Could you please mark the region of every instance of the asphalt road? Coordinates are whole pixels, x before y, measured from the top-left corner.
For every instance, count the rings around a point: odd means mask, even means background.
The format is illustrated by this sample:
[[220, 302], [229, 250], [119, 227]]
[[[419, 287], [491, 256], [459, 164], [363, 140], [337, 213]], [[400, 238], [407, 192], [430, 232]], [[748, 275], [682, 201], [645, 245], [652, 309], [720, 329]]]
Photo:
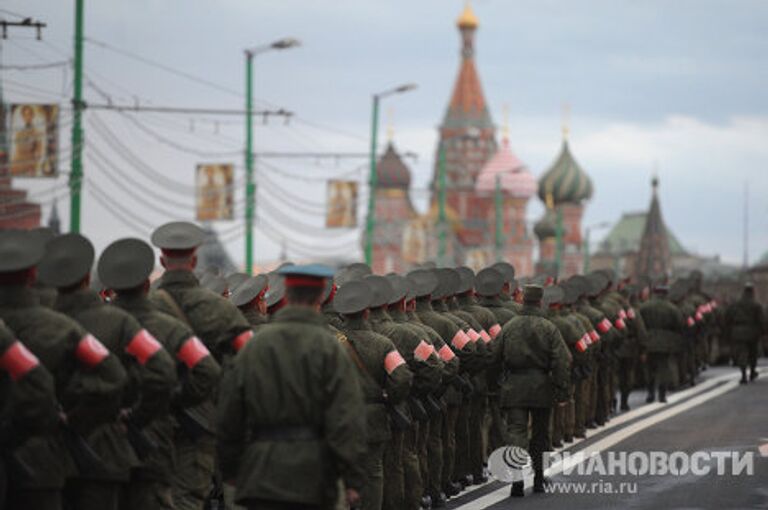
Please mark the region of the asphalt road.
[[[700, 452], [700, 474], [687, 473], [683, 475], [621, 474], [600, 472], [595, 461], [592, 473], [558, 473], [557, 465], [552, 476], [554, 493], [533, 495], [529, 487], [524, 498], [507, 499], [509, 487], [498, 482], [493, 482], [450, 501], [448, 508], [461, 510], [542, 509], [564, 508], [569, 510], [630, 508], [635, 509], [729, 509], [768, 508], [768, 370], [763, 369], [761, 378], [746, 386], [736, 385], [736, 369], [723, 367], [708, 370], [699, 384], [693, 388], [671, 395], [669, 404], [638, 405], [631, 411], [613, 419], [607, 428], [597, 430], [586, 440], [569, 448], [569, 452], [595, 452], [607, 468], [609, 454], [616, 458], [636, 452], [684, 452], [688, 454]], [[738, 476], [732, 476], [731, 451], [743, 459], [745, 453], [752, 452], [753, 474], [746, 474], [746, 459], [741, 466], [744, 471]], [[711, 453], [730, 456], [723, 462], [724, 474], [717, 474], [717, 461]], [[764, 458], [757, 448], [765, 444]], [[638, 391], [633, 400], [637, 402], [643, 397]], [[580, 465], [585, 468], [590, 466], [589, 460]]]

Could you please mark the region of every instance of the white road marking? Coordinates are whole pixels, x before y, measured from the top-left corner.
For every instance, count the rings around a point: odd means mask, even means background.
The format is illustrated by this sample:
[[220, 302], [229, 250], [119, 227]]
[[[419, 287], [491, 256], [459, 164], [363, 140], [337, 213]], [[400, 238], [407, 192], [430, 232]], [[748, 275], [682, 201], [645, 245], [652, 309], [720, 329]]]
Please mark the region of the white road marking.
[[[615, 427], [633, 419], [664, 407], [669, 407], [662, 411], [603, 438], [582, 450], [586, 453], [583, 458], [587, 459], [589, 453], [602, 451], [645, 429], [723, 394], [739, 386], [737, 380], [739, 374], [725, 374], [706, 381], [684, 391], [676, 393], [670, 396], [667, 404], [649, 404], [611, 419], [607, 425], [597, 430], [602, 431]], [[454, 510], [481, 510], [505, 500], [509, 497], [509, 484], [490, 493], [458, 507]], [[563, 466], [558, 463], [546, 471], [546, 476], [552, 476], [562, 472]], [[680, 405], [672, 405], [688, 397], [703, 393]], [[717, 385], [723, 381], [730, 381], [720, 387], [711, 391], [703, 392]], [[531, 476], [525, 479], [526, 488], [531, 487], [533, 481]], [[569, 466], [577, 464], [572, 456]], [[572, 449], [574, 445], [569, 445], [568, 450]]]

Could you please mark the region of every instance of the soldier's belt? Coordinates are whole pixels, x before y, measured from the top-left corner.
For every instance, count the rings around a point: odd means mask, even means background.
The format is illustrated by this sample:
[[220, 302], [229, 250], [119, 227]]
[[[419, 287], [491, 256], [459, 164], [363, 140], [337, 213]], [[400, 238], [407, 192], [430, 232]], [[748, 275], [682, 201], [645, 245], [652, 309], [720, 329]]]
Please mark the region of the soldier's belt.
[[253, 430], [252, 437], [252, 441], [256, 442], [273, 441], [310, 441], [320, 439], [320, 431], [314, 427], [308, 426], [277, 426], [273, 427], [260, 427]]

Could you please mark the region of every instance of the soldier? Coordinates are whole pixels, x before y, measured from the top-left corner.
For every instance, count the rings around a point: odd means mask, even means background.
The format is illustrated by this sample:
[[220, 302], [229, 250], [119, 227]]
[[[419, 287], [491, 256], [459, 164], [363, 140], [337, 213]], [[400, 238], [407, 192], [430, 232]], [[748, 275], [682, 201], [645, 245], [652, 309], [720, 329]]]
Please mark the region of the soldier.
[[569, 350], [569, 354], [571, 361], [571, 371], [569, 379], [568, 397], [565, 405], [555, 404], [552, 409], [552, 446], [556, 448], [562, 447], [565, 438], [573, 439], [573, 426], [568, 427], [569, 414], [573, 413], [572, 409], [575, 404], [573, 400], [574, 389], [573, 387], [574, 373], [576, 366], [580, 366], [585, 362], [586, 352], [589, 344], [585, 338], [589, 336], [581, 325], [569, 320], [563, 312], [562, 306], [565, 300], [565, 292], [560, 286], [549, 286], [544, 289], [543, 304], [549, 311], [548, 318], [558, 329]]
[[50, 434], [31, 438], [15, 449], [14, 456], [18, 461], [10, 470], [11, 489], [8, 504], [9, 509], [27, 509], [56, 510], [62, 508], [62, 491], [66, 478], [75, 474], [75, 467], [83, 472], [87, 469], [99, 469], [101, 460], [92, 455], [92, 450], [85, 451], [83, 436], [114, 419], [118, 415], [120, 398], [126, 382], [126, 373], [116, 356], [110, 353], [101, 342], [71, 319], [39, 304], [36, 291], [32, 288], [36, 267], [44, 253], [44, 245], [40, 238], [23, 231], [7, 231], [0, 233], [0, 317], [55, 378], [55, 386], [61, 409], [64, 434]]
[[414, 376], [409, 400], [396, 408], [392, 414], [392, 438], [384, 453], [384, 503], [383, 508], [396, 510], [407, 509], [418, 509], [424, 492], [416, 446], [419, 422], [426, 421], [427, 416], [421, 400], [439, 388], [442, 376], [442, 365], [432, 343], [424, 339], [424, 334], [411, 326], [395, 322], [388, 313], [389, 302], [403, 303], [407, 290], [402, 285], [396, 290], [388, 278], [376, 275], [368, 275], [362, 280], [371, 287], [372, 299], [370, 306], [370, 322], [374, 331], [390, 339], [403, 357]]
[[362, 389], [366, 406], [367, 440], [367, 451], [364, 463], [367, 479], [362, 495], [362, 508], [367, 509], [378, 510], [382, 509], [383, 493], [383, 468], [384, 448], [392, 438], [388, 416], [388, 406], [396, 406], [408, 397], [413, 376], [402, 356], [389, 338], [374, 332], [369, 321], [369, 309], [373, 296], [369, 285], [361, 281], [351, 281], [341, 286], [334, 300], [334, 308], [342, 315], [344, 322], [343, 332], [347, 340], [344, 344], [351, 360], [357, 367], [358, 380]]
[[[557, 327], [543, 316], [541, 305], [543, 290], [541, 286], [527, 285], [524, 289], [524, 304], [518, 316], [508, 322], [503, 326], [495, 354], [502, 374], [500, 380], [500, 406], [506, 411], [509, 442], [513, 445], [527, 450], [531, 456], [534, 473], [534, 492], [544, 492], [546, 483], [543, 473], [543, 453], [549, 449], [549, 415], [553, 403], [567, 403], [570, 374], [570, 355]], [[512, 483], [511, 497], [522, 497], [524, 486], [521, 480]], [[531, 425], [531, 436], [529, 440], [529, 421]]]
[[432, 494], [438, 495], [437, 504], [441, 504], [440, 500], [443, 459], [442, 450], [442, 425], [443, 413], [442, 396], [451, 381], [458, 373], [458, 359], [436, 331], [422, 322], [415, 313], [415, 298], [416, 290], [408, 279], [400, 275], [391, 274], [387, 276], [395, 291], [389, 307], [389, 314], [395, 322], [411, 328], [429, 345], [434, 348], [438, 358], [437, 365], [440, 369], [441, 383], [434, 391], [410, 401], [412, 412], [418, 423], [416, 447], [423, 486], [422, 507], [428, 508], [433, 505]]
[[[196, 250], [203, 242], [205, 237], [204, 230], [189, 222], [170, 222], [153, 231], [151, 242], [161, 250], [160, 263], [166, 269], [159, 281], [158, 288], [150, 294], [150, 298], [160, 310], [186, 323], [221, 365], [231, 359], [254, 335], [248, 322], [234, 305], [220, 295], [201, 287], [194, 273], [197, 263]], [[178, 430], [176, 439], [177, 463], [174, 479], [174, 502], [180, 510], [200, 510], [209, 492], [211, 479], [214, 473], [215, 433], [212, 401], [199, 411], [196, 426]]]
[[268, 290], [268, 278], [264, 275], [259, 275], [255, 277], [250, 277], [243, 281], [234, 289], [230, 296], [230, 301], [239, 308], [241, 312], [253, 328], [257, 328], [267, 322], [267, 304], [264, 297]]
[[659, 402], [666, 403], [666, 391], [672, 380], [672, 370], [670, 357], [675, 345], [679, 343], [685, 326], [683, 316], [678, 308], [667, 299], [669, 290], [666, 285], [658, 284], [654, 290], [654, 297], [640, 307], [640, 313], [648, 331], [648, 340], [644, 350], [647, 355], [647, 359], [649, 380], [647, 381], [648, 391], [646, 402], [653, 402], [656, 398], [656, 390], [658, 387], [658, 396]]
[[676, 366], [678, 385], [682, 386], [688, 383], [693, 387], [697, 373], [696, 351], [698, 331], [696, 317], [697, 311], [692, 301], [689, 297], [689, 282], [683, 279], [678, 279], [672, 286], [669, 293], [670, 301], [678, 307], [687, 323], [679, 340], [680, 344], [677, 348]]
[[220, 370], [218, 365], [202, 342], [198, 339], [185, 323], [158, 310], [148, 298], [150, 274], [154, 268], [154, 252], [148, 244], [138, 239], [122, 239], [109, 245], [98, 259], [98, 273], [103, 284], [115, 294], [114, 305], [132, 315], [149, 333], [153, 335], [176, 360], [176, 371], [179, 375], [179, 385], [174, 389], [170, 403], [170, 410], [151, 422], [146, 431], [156, 447], [147, 452], [142, 460], [142, 466], [133, 470], [131, 476], [131, 485], [126, 492], [123, 504], [125, 508], [141, 510], [160, 508], [175, 508], [173, 501], [172, 478], [175, 467], [175, 452], [176, 424], [188, 425], [196, 407], [212, 397], [217, 386]]
[[58, 408], [52, 376], [33, 353], [28, 350], [0, 320], [0, 402], [4, 403], [0, 413], [0, 459], [0, 507], [5, 508], [8, 483], [7, 477], [8, 469], [15, 464], [17, 470], [24, 470], [25, 464], [19, 465], [19, 461], [13, 455], [13, 451], [32, 437], [49, 435], [55, 433], [59, 420]]
[[619, 360], [619, 375], [620, 409], [627, 412], [630, 408], [628, 402], [630, 392], [635, 385], [637, 364], [640, 354], [640, 347], [647, 343], [647, 331], [641, 315], [636, 311], [635, 307], [638, 303], [639, 286], [627, 285], [622, 288], [621, 292], [628, 304], [625, 310], [627, 330], [627, 335], [616, 353]]
[[516, 298], [518, 290], [518, 285], [515, 279], [516, 272], [513, 265], [503, 261], [499, 262], [490, 267], [498, 271], [502, 276], [502, 290], [499, 295], [499, 300], [510, 310], [515, 313], [519, 312], [522, 308], [521, 304], [516, 301]]
[[90, 288], [90, 272], [94, 262], [94, 250], [90, 241], [78, 234], [66, 234], [51, 240], [46, 246], [46, 253], [38, 268], [39, 278], [45, 284], [59, 289], [55, 306], [56, 310], [69, 316], [99, 338], [109, 350], [119, 358], [128, 373], [128, 384], [122, 400], [119, 421], [103, 425], [86, 437], [91, 446], [104, 462], [103, 468], [97, 472], [83, 473], [72, 486], [72, 498], [77, 508], [118, 508], [120, 495], [129, 482], [131, 469], [140, 465], [134, 436], [124, 433], [126, 428], [142, 437], [141, 430], [166, 410], [176, 381], [175, 367], [171, 358], [158, 341], [131, 316], [126, 312], [103, 302], [98, 292]]
[[284, 278], [275, 272], [268, 274], [268, 290], [265, 296], [265, 300], [267, 307], [267, 314], [270, 318], [280, 310], [285, 304], [285, 291]]
[[269, 323], [261, 327], [235, 360], [232, 375], [220, 395], [217, 424], [219, 457], [224, 480], [236, 486], [236, 502], [250, 509], [331, 509], [336, 502], [337, 478], [342, 478], [346, 487], [346, 501], [353, 506], [358, 505], [366, 474], [362, 468], [365, 455], [365, 411], [360, 387], [356, 382], [355, 368], [344, 348], [329, 329], [319, 309], [325, 280], [332, 277], [331, 269], [321, 266], [287, 266], [278, 271], [285, 276], [285, 307], [278, 311]]
[[732, 356], [735, 365], [740, 368], [742, 376], [739, 384], [747, 384], [747, 368], [750, 368], [749, 381], [756, 379], [758, 375], [756, 368], [758, 344], [765, 331], [765, 318], [762, 307], [756, 302], [753, 283], [749, 282], [745, 285], [740, 299], [727, 307], [725, 315], [725, 332], [726, 340], [730, 343]]

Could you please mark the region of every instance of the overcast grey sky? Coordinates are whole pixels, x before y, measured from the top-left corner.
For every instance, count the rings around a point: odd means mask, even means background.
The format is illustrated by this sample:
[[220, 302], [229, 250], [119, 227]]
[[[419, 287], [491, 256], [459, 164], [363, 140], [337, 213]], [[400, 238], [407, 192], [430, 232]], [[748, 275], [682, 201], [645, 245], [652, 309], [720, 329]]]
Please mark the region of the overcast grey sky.
[[[768, 103], [768, 2], [760, 0], [474, 0], [473, 5], [481, 24], [477, 36], [477, 66], [495, 123], [502, 123], [502, 105], [509, 104], [512, 148], [537, 176], [555, 159], [560, 145], [561, 104], [571, 104], [571, 141], [574, 154], [595, 182], [596, 194], [587, 208], [585, 224], [617, 220], [622, 211], [645, 210], [650, 199], [650, 177], [656, 161], [661, 179], [662, 209], [667, 223], [687, 249], [741, 263], [744, 183], [750, 188], [750, 256], [753, 261], [768, 249]], [[286, 126], [276, 119], [256, 129], [256, 150], [367, 151], [371, 93], [405, 82], [417, 82], [420, 89], [385, 101], [382, 126], [393, 125], [395, 144], [420, 156], [413, 166], [415, 188], [423, 189], [431, 176], [438, 124], [444, 112], [459, 65], [459, 40], [454, 21], [464, 6], [461, 0], [288, 0], [280, 1], [224, 0], [216, 2], [200, 0], [86, 1], [86, 36], [219, 84], [220, 88], [203, 85], [133, 60], [92, 42], [85, 45], [86, 96], [90, 101], [147, 102], [163, 105], [241, 108], [244, 79], [243, 48], [290, 36], [301, 39], [303, 47], [256, 58], [256, 93], [260, 105], [286, 107], [300, 117]], [[174, 214], [191, 219], [192, 198], [183, 189], [152, 181], [136, 168], [145, 165], [191, 187], [195, 162], [232, 161], [242, 166], [243, 125], [240, 119], [225, 119], [216, 127], [208, 118], [137, 114], [129, 117], [107, 112], [87, 112], [86, 179], [92, 179], [92, 193], [106, 193], [146, 223], [159, 223]], [[364, 159], [325, 163], [274, 160], [257, 170], [264, 180], [259, 216], [272, 225], [293, 215], [298, 222], [288, 243], [289, 254], [298, 258], [302, 247], [320, 245], [323, 253], [350, 253], [358, 233], [333, 232], [322, 238], [320, 213], [324, 199], [323, 178], [340, 175], [363, 179]], [[3, 44], [3, 63], [19, 64], [61, 60], [72, 54], [73, 0], [4, 0], [0, 8], [47, 21], [42, 44], [15, 29]], [[58, 68], [46, 71], [2, 71], [5, 100], [68, 101], [72, 72]], [[115, 237], [141, 234], [141, 224], [128, 227], [86, 193], [83, 227], [101, 249]], [[273, 259], [279, 251], [279, 232], [258, 230], [257, 261]], [[242, 244], [235, 224], [221, 225], [234, 257], [241, 259]], [[119, 172], [152, 189], [161, 200], [120, 187], [133, 186]], [[54, 182], [23, 182], [47, 201]], [[63, 145], [68, 146], [69, 112], [62, 113]], [[533, 221], [541, 214], [541, 205], [532, 201], [527, 213]], [[306, 198], [304, 205], [291, 203], [286, 192]], [[68, 201], [58, 202], [64, 221], [68, 222]], [[69, 150], [64, 148], [61, 166], [67, 171]], [[158, 136], [182, 146], [180, 150], [158, 140]], [[425, 192], [415, 192], [417, 204], [424, 204]]]

